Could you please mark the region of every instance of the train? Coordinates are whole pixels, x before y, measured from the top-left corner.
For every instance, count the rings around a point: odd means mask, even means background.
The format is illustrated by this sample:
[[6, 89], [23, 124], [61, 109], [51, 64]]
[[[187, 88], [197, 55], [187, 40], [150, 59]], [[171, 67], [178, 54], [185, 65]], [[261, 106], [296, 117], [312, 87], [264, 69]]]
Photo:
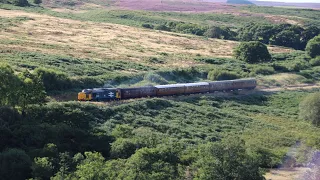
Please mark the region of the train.
[[247, 78], [249, 79], [226, 80], [222, 81], [206, 82], [188, 83], [180, 84], [155, 85], [155, 86], [132, 87], [128, 88], [101, 88], [85, 89], [78, 93], [78, 101], [111, 101], [136, 98], [151, 97], [176, 96], [174, 95], [186, 95], [204, 93], [213, 93], [219, 91], [250, 90], [256, 88], [257, 82], [254, 78]]

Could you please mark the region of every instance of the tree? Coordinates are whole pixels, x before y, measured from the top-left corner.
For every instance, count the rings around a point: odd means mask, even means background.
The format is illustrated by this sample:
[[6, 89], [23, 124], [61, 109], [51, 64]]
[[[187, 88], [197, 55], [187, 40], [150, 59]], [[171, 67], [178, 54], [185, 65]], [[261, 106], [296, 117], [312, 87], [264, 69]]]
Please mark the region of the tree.
[[269, 61], [271, 60], [271, 56], [267, 48], [263, 43], [257, 41], [254, 41], [250, 42], [243, 42], [238, 46], [235, 48], [234, 53], [235, 58], [249, 63], [256, 63]]
[[182, 175], [178, 165], [180, 162], [178, 154], [181, 149], [177, 147], [170, 145], [163, 145], [156, 148], [143, 148], [139, 149], [136, 153], [129, 158], [125, 165], [124, 173], [123, 175], [129, 179], [159, 179], [157, 180], [164, 179], [162, 180], [171, 179], [181, 179]]
[[49, 69], [41, 68], [39, 68], [35, 70], [35, 74], [41, 79], [47, 92], [50, 91], [59, 90], [63, 90], [67, 89], [71, 87], [71, 82], [67, 75], [61, 72], [59, 72]]
[[22, 7], [30, 5], [29, 4], [27, 0], [13, 0], [12, 3], [17, 6], [21, 6]]
[[8, 105], [9, 106], [13, 106], [17, 105], [18, 101], [18, 96], [19, 86], [21, 85], [21, 81], [19, 79], [14, 73], [14, 72], [10, 66], [6, 65], [0, 65], [0, 106], [4, 106]]
[[214, 27], [210, 27], [204, 34], [206, 36], [210, 38], [227, 39], [227, 40], [230, 39], [234, 39], [236, 37], [236, 33], [232, 31], [227, 27], [223, 27], [213, 26]]
[[308, 41], [320, 34], [320, 29], [318, 27], [314, 26], [310, 26], [304, 30], [301, 35], [301, 44], [303, 48], [301, 49], [305, 49], [306, 45], [307, 45]]
[[299, 107], [300, 112], [299, 114], [302, 119], [309, 121], [316, 126], [320, 126], [320, 93], [309, 94], [300, 104]]
[[307, 44], [306, 49], [305, 49], [308, 55], [313, 58], [317, 56], [320, 56], [320, 35], [317, 36], [310, 40]]
[[10, 149], [0, 154], [0, 175], [1, 179], [8, 179], [13, 180], [28, 179], [30, 176], [31, 170], [30, 168], [32, 163], [30, 158], [29, 157], [23, 150], [15, 149]]
[[272, 44], [281, 46], [290, 47], [297, 49], [300, 47], [300, 37], [298, 33], [297, 35], [294, 31], [290, 30], [286, 30], [282, 31], [273, 37]]
[[54, 168], [52, 164], [52, 163], [48, 157], [38, 157], [34, 159], [34, 162], [31, 168], [32, 168], [32, 171], [33, 177], [43, 179], [50, 179], [50, 178], [53, 174], [53, 170]]
[[114, 158], [128, 158], [133, 154], [134, 154], [137, 148], [137, 146], [133, 139], [125, 138], [117, 138], [117, 140], [112, 143], [111, 146], [111, 156]]
[[222, 31], [223, 31], [220, 27], [214, 26], [212, 27], [211, 27], [206, 31], [204, 35], [210, 38], [217, 38], [221, 39], [222, 35]]
[[238, 138], [225, 138], [222, 142], [214, 143], [209, 143], [205, 145], [200, 147], [199, 154], [199, 159], [193, 165], [193, 169], [196, 169], [195, 180], [202, 180], [217, 179], [221, 180], [238, 179], [255, 180], [264, 179], [259, 169], [258, 163], [251, 157], [246, 153], [245, 145], [244, 141]]
[[97, 179], [107, 179], [107, 172], [104, 171], [105, 160], [103, 156], [99, 153], [95, 152], [85, 152], [85, 157], [86, 157], [77, 167], [77, 171], [75, 172], [76, 176], [80, 179], [92, 180]]
[[27, 105], [32, 104], [43, 104], [41, 103], [45, 102], [46, 94], [43, 84], [40, 78], [32, 74], [28, 71], [27, 70], [21, 74], [19, 76], [22, 82], [19, 92], [19, 104], [23, 111], [24, 111]]
[[32, 1], [36, 4], [41, 4], [42, 2], [42, 0], [34, 0]]
[[122, 124], [124, 125], [115, 125], [117, 126], [113, 129], [112, 133], [112, 137], [113, 136], [117, 138], [129, 138], [133, 136], [132, 132], [134, 128], [126, 124]]

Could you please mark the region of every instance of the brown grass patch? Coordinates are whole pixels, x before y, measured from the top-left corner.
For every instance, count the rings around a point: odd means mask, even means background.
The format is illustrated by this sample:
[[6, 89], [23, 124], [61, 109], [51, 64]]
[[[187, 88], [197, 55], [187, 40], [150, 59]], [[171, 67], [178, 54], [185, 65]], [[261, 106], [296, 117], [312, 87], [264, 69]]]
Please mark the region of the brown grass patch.
[[[114, 24], [104, 23], [84, 22], [73, 20], [53, 17], [46, 15], [16, 11], [0, 10], [0, 16], [5, 17], [10, 17], [25, 16], [33, 18], [34, 20], [25, 21], [16, 27], [10, 27], [8, 31], [1, 32], [0, 39], [4, 49], [13, 49], [21, 51], [37, 51], [45, 53], [69, 55], [76, 57], [115, 60], [128, 60], [143, 63], [147, 57], [158, 56], [162, 52], [168, 53], [165, 66], [188, 66], [194, 64], [193, 58], [199, 53], [203, 56], [220, 57], [231, 57], [233, 49], [238, 43], [233, 41], [229, 41], [216, 39], [207, 39], [196, 36], [150, 30]], [[270, 52], [287, 52], [292, 50], [278, 47], [271, 47]]]
[[265, 175], [266, 180], [297, 180], [301, 179], [301, 176], [310, 168], [299, 168], [285, 169], [279, 168], [281, 169], [273, 169]]

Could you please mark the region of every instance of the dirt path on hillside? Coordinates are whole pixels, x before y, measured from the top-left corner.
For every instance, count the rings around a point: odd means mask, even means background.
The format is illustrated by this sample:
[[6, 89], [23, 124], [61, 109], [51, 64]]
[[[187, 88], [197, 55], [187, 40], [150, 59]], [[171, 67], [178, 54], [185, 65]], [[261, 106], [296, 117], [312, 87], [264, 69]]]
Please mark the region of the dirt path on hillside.
[[311, 170], [308, 168], [300, 167], [298, 168], [289, 168], [291, 169], [286, 168], [274, 169], [270, 170], [270, 172], [266, 173], [265, 177], [266, 179], [267, 180], [297, 180], [301, 179], [303, 175], [306, 171]]

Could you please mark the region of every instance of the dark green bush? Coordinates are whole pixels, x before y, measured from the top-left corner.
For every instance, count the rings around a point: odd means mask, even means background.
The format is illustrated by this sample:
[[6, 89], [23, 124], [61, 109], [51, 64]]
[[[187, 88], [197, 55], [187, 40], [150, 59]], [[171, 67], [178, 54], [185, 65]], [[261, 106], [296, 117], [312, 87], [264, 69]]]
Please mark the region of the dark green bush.
[[317, 56], [317, 57], [310, 60], [310, 65], [313, 66], [320, 66], [320, 56]]
[[31, 166], [32, 162], [30, 158], [25, 152], [25, 151], [18, 149], [8, 149], [7, 151], [0, 153], [0, 175], [1, 179], [9, 179], [16, 180], [25, 179], [31, 176]]
[[316, 126], [320, 126], [320, 93], [309, 94], [303, 101], [302, 100], [299, 106], [300, 113], [299, 113], [301, 118], [305, 120], [309, 121]]
[[273, 74], [275, 73], [275, 69], [272, 67], [263, 66], [259, 66], [260, 67], [256, 67], [254, 70], [255, 75], [256, 74], [269, 75]]
[[211, 71], [208, 74], [207, 78], [210, 80], [219, 80], [217, 81], [224, 80], [229, 80], [242, 78], [239, 75], [233, 72], [232, 72], [225, 70], [215, 69]]
[[24, 6], [28, 6], [29, 4], [27, 0], [10, 0], [9, 3], [11, 1], [14, 5], [24, 7]]
[[317, 36], [310, 40], [307, 45], [305, 51], [306, 49], [307, 54], [311, 57], [313, 58], [317, 56], [320, 56], [320, 35], [318, 36]]
[[41, 4], [42, 2], [42, 0], [34, 0], [32, 1], [36, 4]]
[[235, 48], [234, 53], [234, 57], [237, 59], [244, 61], [248, 63], [253, 63], [266, 62], [271, 60], [271, 56], [267, 48], [263, 43], [256, 41], [254, 42], [243, 42], [238, 46]]
[[165, 25], [157, 25], [157, 27], [156, 25], [154, 29], [158, 30], [167, 31], [171, 31], [171, 29]]
[[145, 28], [152, 29], [155, 27], [151, 24], [142, 24], [141, 26]]
[[42, 80], [45, 87], [46, 91], [63, 90], [70, 89], [72, 86], [71, 82], [67, 75], [61, 72], [56, 71], [49, 69], [39, 68], [35, 70], [35, 74]]
[[162, 59], [155, 57], [149, 57], [147, 60], [147, 62], [161, 64], [165, 63], [164, 62]]

